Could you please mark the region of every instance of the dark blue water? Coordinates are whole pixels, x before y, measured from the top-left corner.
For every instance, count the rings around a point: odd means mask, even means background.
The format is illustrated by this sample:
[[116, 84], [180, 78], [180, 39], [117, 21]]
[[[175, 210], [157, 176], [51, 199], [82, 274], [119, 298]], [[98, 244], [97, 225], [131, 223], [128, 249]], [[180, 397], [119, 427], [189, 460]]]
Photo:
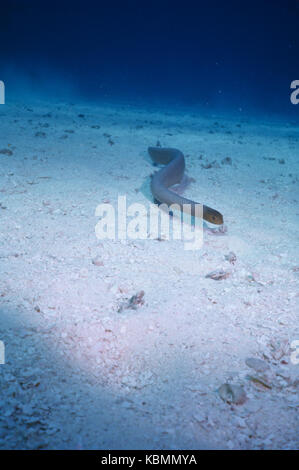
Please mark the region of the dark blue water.
[[64, 1], [12, 0], [1, 6], [0, 51], [0, 79], [6, 82], [6, 101], [15, 96], [27, 97], [33, 92], [43, 97], [92, 100], [98, 102], [102, 100], [156, 103], [162, 106], [174, 105], [201, 106], [209, 110], [216, 109], [235, 112], [242, 111], [273, 115], [287, 115], [295, 119], [299, 117], [299, 107], [290, 103], [290, 82], [299, 78], [299, 0], [292, 0], [210, 1], [144, 1], [140, 0], [116, 1]]

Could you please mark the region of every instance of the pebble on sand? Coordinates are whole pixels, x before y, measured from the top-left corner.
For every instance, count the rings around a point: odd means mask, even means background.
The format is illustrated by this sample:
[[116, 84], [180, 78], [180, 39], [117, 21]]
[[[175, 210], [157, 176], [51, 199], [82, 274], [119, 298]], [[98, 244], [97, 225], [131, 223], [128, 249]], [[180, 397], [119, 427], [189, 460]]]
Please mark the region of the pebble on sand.
[[244, 390], [241, 386], [237, 385], [234, 385], [227, 383], [224, 384], [219, 387], [218, 391], [219, 395], [223, 401], [224, 401], [229, 404], [237, 404], [237, 405], [245, 403], [245, 402], [247, 398], [246, 394]]
[[104, 266], [104, 264], [102, 260], [101, 259], [97, 257], [98, 258], [94, 258], [92, 261], [92, 264], [96, 266]]
[[245, 362], [247, 366], [253, 369], [257, 372], [264, 372], [269, 369], [269, 365], [264, 361], [260, 359], [251, 357], [250, 358], [246, 358]]

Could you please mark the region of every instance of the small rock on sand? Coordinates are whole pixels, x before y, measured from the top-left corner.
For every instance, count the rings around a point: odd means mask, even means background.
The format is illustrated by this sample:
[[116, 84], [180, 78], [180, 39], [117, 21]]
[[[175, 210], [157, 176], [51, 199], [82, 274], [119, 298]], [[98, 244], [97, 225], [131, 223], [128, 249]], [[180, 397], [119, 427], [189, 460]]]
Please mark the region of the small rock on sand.
[[231, 404], [244, 404], [247, 398], [246, 394], [244, 390], [241, 386], [237, 385], [233, 385], [226, 383], [222, 385], [221, 386], [218, 390], [219, 395], [224, 402]]
[[236, 255], [233, 251], [229, 252], [226, 256], [225, 254], [225, 259], [231, 263], [231, 264], [235, 264], [235, 263], [237, 259]]
[[103, 261], [99, 258], [97, 257], [92, 260], [92, 264], [96, 266], [102, 266], [104, 265]]
[[269, 365], [264, 361], [260, 359], [251, 357], [245, 360], [246, 365], [251, 368], [255, 370], [257, 372], [264, 372], [269, 369]]

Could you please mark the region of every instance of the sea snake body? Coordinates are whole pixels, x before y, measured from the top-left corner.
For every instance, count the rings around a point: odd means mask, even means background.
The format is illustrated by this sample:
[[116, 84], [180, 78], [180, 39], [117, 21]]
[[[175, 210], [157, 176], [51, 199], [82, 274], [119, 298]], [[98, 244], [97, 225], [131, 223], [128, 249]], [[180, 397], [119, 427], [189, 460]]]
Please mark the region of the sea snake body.
[[[148, 149], [149, 154], [154, 162], [167, 165], [153, 175], [151, 183], [151, 191], [156, 201], [167, 204], [169, 206], [173, 204], [179, 205], [181, 211], [189, 213], [193, 216], [196, 214], [195, 210], [196, 202], [183, 197], [168, 189], [171, 186], [180, 182], [183, 176], [185, 168], [185, 161], [183, 153], [180, 150], [172, 148], [150, 147]], [[205, 205], [202, 205], [203, 211], [202, 215], [203, 219], [211, 223], [219, 225], [223, 224], [223, 217], [221, 213]]]

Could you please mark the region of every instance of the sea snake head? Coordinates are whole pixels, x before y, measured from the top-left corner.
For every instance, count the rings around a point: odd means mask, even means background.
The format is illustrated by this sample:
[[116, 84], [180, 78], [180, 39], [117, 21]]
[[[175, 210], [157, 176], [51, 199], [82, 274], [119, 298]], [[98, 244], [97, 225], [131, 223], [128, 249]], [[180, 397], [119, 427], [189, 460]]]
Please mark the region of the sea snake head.
[[204, 219], [213, 224], [220, 225], [222, 225], [224, 221], [223, 218], [222, 214], [215, 210], [206, 206], [204, 206], [203, 213], [204, 211], [203, 215]]

